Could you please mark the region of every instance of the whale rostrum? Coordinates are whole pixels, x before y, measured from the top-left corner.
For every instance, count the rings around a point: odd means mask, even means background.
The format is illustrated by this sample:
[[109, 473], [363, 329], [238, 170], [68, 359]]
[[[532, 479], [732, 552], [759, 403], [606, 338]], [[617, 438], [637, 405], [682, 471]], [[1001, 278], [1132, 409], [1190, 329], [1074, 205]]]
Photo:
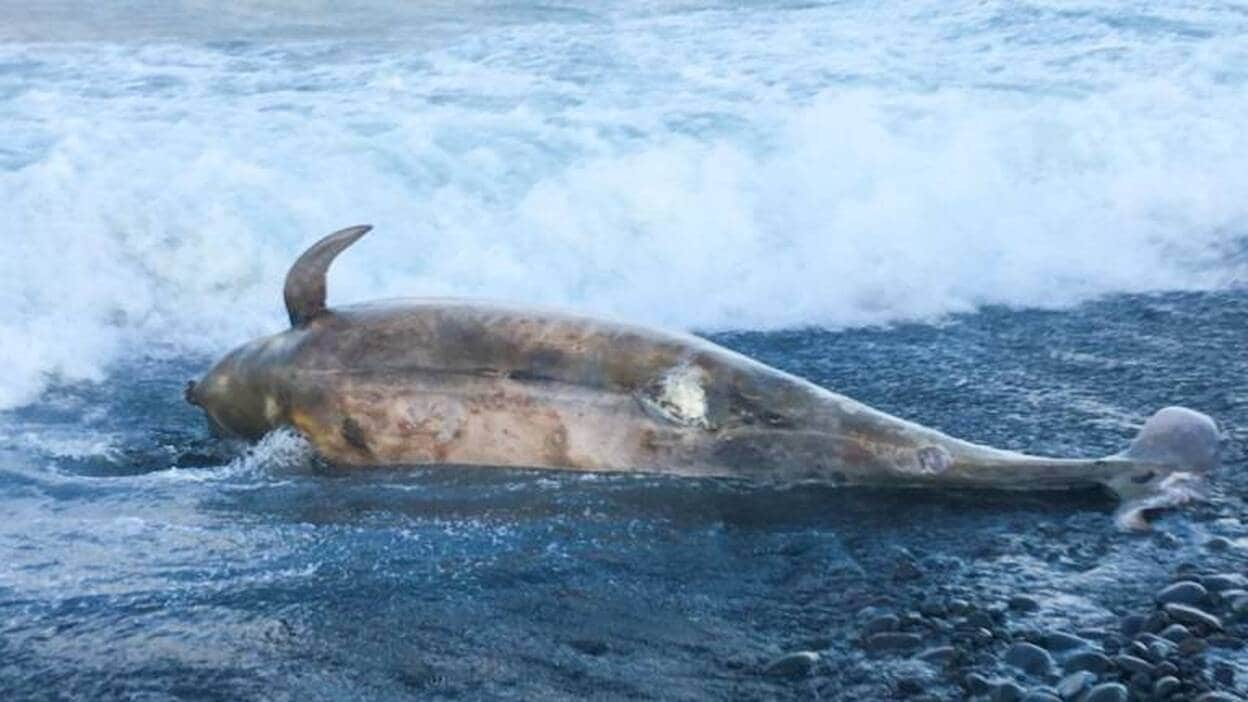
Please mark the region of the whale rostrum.
[[250, 439], [287, 425], [305, 436], [328, 463], [343, 466], [469, 465], [738, 477], [766, 481], [1037, 490], [1059, 490], [1103, 486], [1120, 498], [1119, 524], [1142, 527], [1144, 512], [1190, 498], [1192, 485], [1218, 464], [1220, 433], [1212, 419], [1188, 408], [1166, 407], [1149, 418], [1127, 450], [1109, 457], [1085, 459], [1039, 457], [977, 445], [890, 415], [695, 336], [523, 306], [453, 299], [404, 299], [332, 308], [326, 307], [326, 272], [336, 256], [371, 229], [360, 225], [333, 233], [308, 249], [291, 267], [283, 291], [292, 328], [245, 344], [227, 355], [186, 392], [219, 433]]

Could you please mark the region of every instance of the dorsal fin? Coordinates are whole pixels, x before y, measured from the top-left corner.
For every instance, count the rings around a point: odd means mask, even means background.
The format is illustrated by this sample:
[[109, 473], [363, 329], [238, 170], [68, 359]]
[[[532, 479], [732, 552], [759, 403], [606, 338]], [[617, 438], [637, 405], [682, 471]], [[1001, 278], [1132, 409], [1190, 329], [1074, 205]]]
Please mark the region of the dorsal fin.
[[340, 230], [325, 237], [306, 250], [294, 263], [286, 276], [284, 290], [284, 299], [292, 326], [299, 326], [322, 312], [326, 309], [326, 272], [336, 256], [370, 230], [372, 225], [359, 225]]

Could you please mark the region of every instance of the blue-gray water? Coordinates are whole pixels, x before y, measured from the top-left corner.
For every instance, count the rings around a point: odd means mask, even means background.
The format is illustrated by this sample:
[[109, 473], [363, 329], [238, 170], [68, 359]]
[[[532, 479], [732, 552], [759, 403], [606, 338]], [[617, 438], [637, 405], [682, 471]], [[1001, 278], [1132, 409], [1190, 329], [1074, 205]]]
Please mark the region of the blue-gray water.
[[[1245, 572], [1245, 464], [1248, 218], [1248, 12], [1237, 2], [840, 3], [426, 3], [418, 9], [371, 3], [38, 3], [0, 2], [0, 199], [6, 210], [0, 284], [0, 688], [11, 698], [263, 699], [585, 697], [878, 699], [916, 693], [899, 680], [917, 680], [934, 699], [959, 698], [966, 672], [1004, 674], [996, 661], [1008, 641], [1044, 631], [1112, 630], [1187, 563], [1206, 572]], [[334, 267], [331, 302], [415, 294], [504, 298], [689, 329], [887, 411], [993, 445], [1068, 456], [1119, 451], [1152, 410], [1181, 403], [1214, 415], [1229, 437], [1209, 502], [1164, 515], [1152, 537], [1117, 533], [1104, 496], [909, 493], [485, 470], [335, 472], [318, 466], [295, 436], [280, 434], [249, 450], [210, 439], [180, 389], [229, 346], [283, 327], [280, 280], [301, 246], [332, 229], [368, 220], [379, 230]], [[1022, 593], [1040, 601], [1040, 612], [1013, 614], [980, 649], [946, 669], [896, 655], [868, 657], [859, 644], [864, 606], [907, 611], [926, 598], [965, 599], [987, 608]], [[806, 647], [824, 652], [810, 677], [780, 681], [760, 674], [772, 656]], [[1230, 665], [1240, 691], [1248, 680], [1243, 650], [1215, 645], [1202, 666]]]

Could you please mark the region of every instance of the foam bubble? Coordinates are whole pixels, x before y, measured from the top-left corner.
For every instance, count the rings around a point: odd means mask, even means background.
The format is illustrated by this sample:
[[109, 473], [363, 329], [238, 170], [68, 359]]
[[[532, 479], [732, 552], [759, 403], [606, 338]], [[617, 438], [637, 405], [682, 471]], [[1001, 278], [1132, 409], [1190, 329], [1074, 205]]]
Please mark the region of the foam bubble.
[[279, 289], [287, 266], [307, 243], [335, 228], [367, 221], [378, 227], [333, 268], [331, 303], [400, 295], [465, 295], [566, 307], [648, 323], [705, 330], [856, 325], [937, 317], [987, 304], [1062, 306], [1107, 293], [1212, 288], [1243, 282], [1248, 154], [1242, 17], [1201, 8], [1158, 22], [1097, 23], [1107, 9], [1093, 3], [1087, 13], [1001, 14], [980, 6], [905, 6], [871, 10], [843, 6], [672, 12], [660, 2], [592, 17], [541, 16], [437, 33], [418, 48], [389, 39], [365, 46], [350, 39], [244, 44], [152, 43], [10, 44], [0, 47], [0, 117], [14, 137], [0, 148], [0, 194], [8, 219], [0, 270], [0, 408], [29, 402], [54, 380], [100, 379], [118, 359], [155, 353], [213, 353], [284, 325]]

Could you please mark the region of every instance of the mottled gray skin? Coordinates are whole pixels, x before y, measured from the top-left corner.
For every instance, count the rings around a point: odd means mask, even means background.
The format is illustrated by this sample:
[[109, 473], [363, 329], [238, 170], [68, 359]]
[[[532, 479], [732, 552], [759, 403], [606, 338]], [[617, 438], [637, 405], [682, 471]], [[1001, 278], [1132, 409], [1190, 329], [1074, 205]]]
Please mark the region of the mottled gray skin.
[[287, 278], [286, 298], [293, 328], [249, 343], [225, 356], [188, 394], [220, 431], [254, 440], [276, 427], [295, 427], [331, 463], [347, 466], [448, 464], [742, 477], [768, 481], [985, 487], [1001, 489], [1063, 489], [1105, 485], [1139, 509], [1160, 506], [1173, 499], [1158, 497], [1174, 475], [1204, 473], [1217, 464], [1218, 430], [1209, 417], [1180, 407], [1158, 411], [1128, 450], [1111, 457], [1085, 460], [1034, 457], [973, 444], [889, 415], [696, 337], [538, 309], [450, 299], [410, 299], [326, 309], [324, 274], [334, 256], [368, 230], [356, 228], [331, 235], [304, 254]]

